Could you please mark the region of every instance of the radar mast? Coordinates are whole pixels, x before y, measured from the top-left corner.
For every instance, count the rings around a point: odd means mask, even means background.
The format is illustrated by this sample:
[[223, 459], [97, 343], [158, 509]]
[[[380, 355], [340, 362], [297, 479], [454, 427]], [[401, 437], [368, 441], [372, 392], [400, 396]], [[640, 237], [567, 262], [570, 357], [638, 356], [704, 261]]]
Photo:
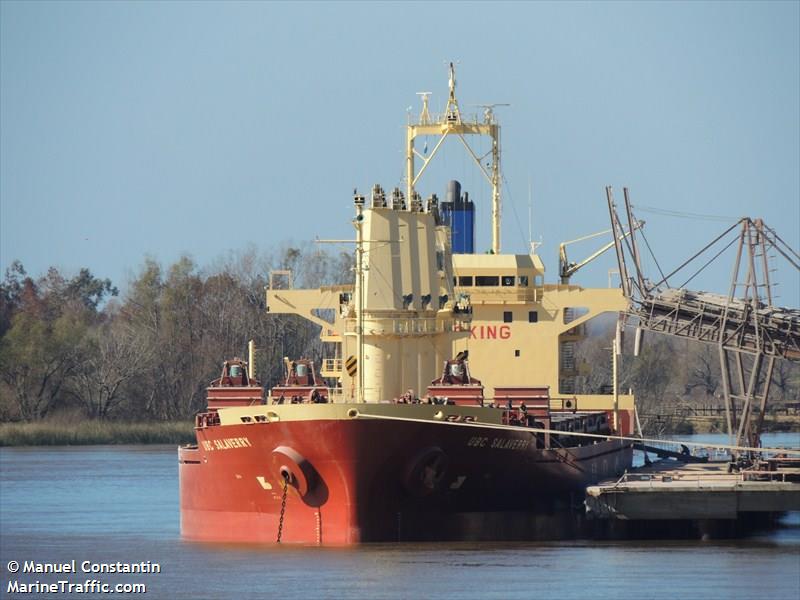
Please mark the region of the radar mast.
[[[477, 116], [472, 119], [463, 119], [455, 94], [456, 82], [454, 62], [449, 62], [449, 95], [444, 115], [430, 115], [428, 108], [429, 92], [420, 93], [424, 105], [416, 123], [412, 118], [407, 126], [406, 167], [407, 197], [410, 203], [416, 193], [416, 186], [429, 164], [434, 158], [446, 138], [451, 135], [458, 137], [473, 160], [485, 177], [492, 189], [492, 253], [499, 254], [501, 249], [500, 234], [501, 207], [500, 194], [500, 125], [496, 121], [492, 108], [498, 104], [484, 106], [485, 110], [483, 121], [479, 122]], [[491, 149], [483, 156], [478, 156], [466, 140], [465, 135], [489, 136], [492, 140]], [[433, 136], [439, 138], [429, 156], [422, 154], [414, 148], [415, 139], [420, 136]], [[491, 163], [485, 166], [482, 161], [491, 153]], [[415, 162], [415, 156], [422, 163], [417, 171]]]

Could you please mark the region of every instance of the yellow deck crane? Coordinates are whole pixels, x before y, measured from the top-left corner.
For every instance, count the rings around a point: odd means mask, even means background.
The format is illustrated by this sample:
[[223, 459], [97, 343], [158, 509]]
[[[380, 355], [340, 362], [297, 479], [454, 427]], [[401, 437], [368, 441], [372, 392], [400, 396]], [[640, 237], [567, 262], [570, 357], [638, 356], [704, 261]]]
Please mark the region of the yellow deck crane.
[[[600, 256], [615, 245], [614, 241], [609, 242], [580, 262], [570, 262], [567, 256], [566, 248], [568, 245], [606, 235], [612, 233], [611, 228], [603, 231], [584, 236], [570, 241], [562, 242], [559, 246], [559, 273], [562, 284], [569, 284], [570, 277], [580, 269]], [[644, 226], [644, 221], [637, 221], [634, 225], [634, 229], [638, 229]], [[620, 237], [620, 241], [630, 235], [630, 231], [623, 233]]]

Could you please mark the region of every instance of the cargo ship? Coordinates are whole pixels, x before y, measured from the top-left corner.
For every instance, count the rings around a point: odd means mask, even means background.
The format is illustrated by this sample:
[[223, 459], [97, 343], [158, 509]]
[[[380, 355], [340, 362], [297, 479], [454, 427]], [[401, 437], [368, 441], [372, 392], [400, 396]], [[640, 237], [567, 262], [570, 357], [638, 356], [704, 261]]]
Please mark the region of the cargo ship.
[[[377, 184], [368, 197], [354, 193], [355, 283], [311, 289], [293, 289], [290, 272], [272, 272], [266, 295], [269, 312], [298, 315], [318, 325], [329, 353], [318, 369], [312, 360], [285, 358], [285, 379], [266, 393], [255, 376], [252, 357], [228, 361], [208, 389], [208, 408], [196, 417], [197, 443], [179, 448], [181, 531], [183, 538], [196, 541], [340, 545], [407, 540], [496, 540], [564, 537], [587, 485], [621, 474], [632, 462], [632, 442], [623, 438], [633, 432], [634, 400], [614, 387], [602, 394], [575, 394], [574, 380], [584, 367], [575, 360], [575, 344], [586, 335], [586, 322], [600, 314], [624, 311], [627, 303], [619, 289], [587, 289], [567, 282], [545, 284], [542, 259], [537, 254], [502, 254], [500, 246], [500, 126], [490, 105], [481, 116], [463, 117], [456, 98], [455, 70], [451, 64], [448, 99], [443, 114], [430, 114], [428, 93], [422, 94], [422, 110], [406, 125], [406, 191], [395, 188], [390, 194]], [[484, 254], [475, 253], [475, 207], [456, 182], [449, 183], [445, 201], [418, 193], [422, 176], [447, 137], [461, 140], [492, 189], [492, 250]], [[490, 139], [490, 153], [479, 157], [467, 140], [472, 135]], [[438, 139], [430, 155], [414, 146], [421, 137]]]

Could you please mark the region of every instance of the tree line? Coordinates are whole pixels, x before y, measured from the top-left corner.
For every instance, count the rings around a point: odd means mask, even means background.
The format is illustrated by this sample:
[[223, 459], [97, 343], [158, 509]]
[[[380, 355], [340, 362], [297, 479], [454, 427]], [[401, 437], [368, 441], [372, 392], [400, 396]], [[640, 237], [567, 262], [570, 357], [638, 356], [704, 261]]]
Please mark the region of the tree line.
[[109, 279], [100, 279], [85, 268], [68, 278], [52, 266], [44, 276], [31, 277], [20, 262], [11, 263], [0, 286], [0, 421], [35, 421], [58, 415], [141, 421], [186, 419], [205, 407], [205, 388], [220, 372], [222, 360], [244, 355], [248, 339], [257, 339], [256, 372], [267, 387], [280, 380], [283, 356], [321, 357], [322, 347], [315, 326], [298, 317], [273, 315], [265, 310], [266, 275], [273, 269], [292, 269], [296, 286], [305, 287], [352, 281], [352, 260], [349, 253], [329, 254], [307, 245], [260, 254], [252, 248], [220, 259], [210, 267], [201, 269], [186, 255], [165, 268], [153, 259], [146, 259], [122, 295]]
[[[186, 256], [167, 266], [147, 258], [122, 292], [108, 279], [97, 278], [88, 268], [69, 278], [52, 267], [44, 276], [31, 277], [19, 261], [10, 265], [0, 286], [0, 421], [36, 421], [57, 416], [114, 420], [161, 421], [188, 419], [205, 407], [206, 385], [219, 374], [223, 360], [243, 355], [249, 338], [257, 341], [256, 372], [266, 388], [282, 379], [282, 357], [309, 357], [319, 362], [324, 353], [316, 326], [299, 317], [271, 314], [265, 308], [265, 291], [270, 270], [291, 269], [296, 288], [353, 282], [353, 261], [350, 252], [326, 253], [311, 245], [286, 246], [262, 253], [252, 248], [222, 258], [202, 269]], [[719, 360], [716, 347], [665, 336], [649, 335], [637, 359], [628, 348], [619, 364], [620, 389], [633, 389], [645, 430], [670, 429], [669, 419], [658, 422], [664, 408], [686, 405], [719, 406], [723, 403]], [[592, 367], [579, 370], [576, 393], [607, 393], [611, 380], [610, 340], [614, 329], [610, 322], [576, 348], [579, 362]], [[797, 401], [800, 396], [800, 368], [784, 361], [777, 361], [770, 396], [772, 402]]]
[[[636, 396], [636, 405], [644, 431], [656, 434], [672, 432], [681, 427], [680, 418], [675, 418], [676, 413], [691, 413], [693, 409], [711, 409], [724, 407], [725, 403], [719, 351], [716, 345], [655, 333], [646, 333], [638, 358], [633, 355], [633, 335], [625, 336], [623, 352], [618, 361], [618, 386], [622, 394], [631, 390]], [[591, 365], [591, 369], [578, 369], [583, 373], [576, 378], [576, 393], [599, 393], [608, 392], [612, 379], [611, 340], [614, 336], [614, 325], [608, 324], [601, 332], [588, 338], [575, 349], [579, 364]], [[775, 361], [768, 401], [771, 408], [800, 400], [800, 365], [784, 360]], [[717, 429], [724, 432], [724, 415], [717, 424]], [[764, 368], [758, 384], [761, 390], [764, 382]], [[746, 360], [745, 368], [751, 364]], [[731, 373], [735, 367], [730, 364]]]

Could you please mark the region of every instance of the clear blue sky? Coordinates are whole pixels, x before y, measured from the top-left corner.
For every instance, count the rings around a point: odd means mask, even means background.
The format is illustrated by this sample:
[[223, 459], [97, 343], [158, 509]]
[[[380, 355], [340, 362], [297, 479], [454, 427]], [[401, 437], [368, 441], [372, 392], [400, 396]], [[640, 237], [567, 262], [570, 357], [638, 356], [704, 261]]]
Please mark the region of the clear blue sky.
[[[19, 258], [34, 275], [54, 264], [69, 273], [85, 266], [123, 286], [148, 254], [167, 264], [187, 252], [201, 265], [251, 243], [263, 248], [321, 237], [351, 237], [352, 188], [366, 192], [375, 181], [387, 188], [402, 184], [405, 109], [418, 106], [417, 91], [433, 91], [432, 106], [440, 110], [446, 96], [446, 60], [458, 60], [458, 96], [462, 105], [506, 101], [512, 106], [498, 109], [503, 129], [504, 203], [503, 251], [526, 252], [528, 237], [528, 181], [532, 188], [534, 237], [554, 282], [558, 243], [609, 227], [603, 186], [629, 186], [636, 205], [728, 217], [761, 216], [796, 249], [800, 246], [800, 13], [798, 2], [536, 3], [370, 3], [0, 2], [0, 264]], [[724, 222], [670, 217], [642, 212], [648, 238], [664, 268], [675, 266], [725, 228]], [[458, 177], [479, 203], [479, 248], [490, 247], [489, 194], [461, 151], [453, 147], [440, 171], [425, 179], [420, 191], [444, 196], [445, 178]], [[726, 292], [731, 268], [727, 259], [695, 283], [702, 289]], [[781, 304], [798, 307], [798, 273], [780, 266]], [[575, 282], [605, 286], [612, 255], [580, 272]], [[571, 258], [581, 259], [597, 247], [590, 241], [570, 248]]]

